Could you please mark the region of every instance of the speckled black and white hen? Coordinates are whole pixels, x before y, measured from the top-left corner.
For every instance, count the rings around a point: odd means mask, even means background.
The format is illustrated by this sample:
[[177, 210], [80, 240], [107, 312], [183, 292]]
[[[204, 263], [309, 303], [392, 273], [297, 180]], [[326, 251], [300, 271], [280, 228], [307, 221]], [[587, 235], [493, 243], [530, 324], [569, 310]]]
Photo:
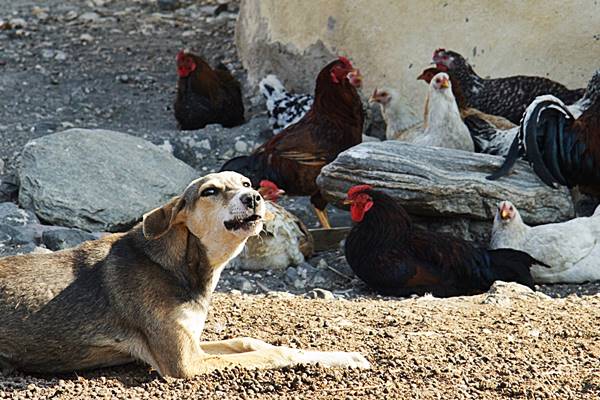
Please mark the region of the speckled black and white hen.
[[279, 79], [274, 75], [267, 75], [259, 84], [260, 92], [265, 98], [268, 112], [273, 131], [276, 134], [288, 126], [297, 122], [310, 110], [314, 100], [313, 96], [306, 94], [294, 94], [287, 91]]
[[518, 124], [527, 106], [538, 96], [549, 94], [556, 97], [566, 104], [572, 104], [576, 102], [584, 95], [585, 89], [579, 89], [571, 90], [559, 83], [543, 77], [527, 76], [517, 76], [489, 79], [482, 78], [476, 73], [463, 56], [453, 51], [438, 48], [433, 55], [433, 61], [439, 69], [446, 72], [459, 81], [469, 107], [473, 107], [485, 113], [502, 116], [514, 123]]

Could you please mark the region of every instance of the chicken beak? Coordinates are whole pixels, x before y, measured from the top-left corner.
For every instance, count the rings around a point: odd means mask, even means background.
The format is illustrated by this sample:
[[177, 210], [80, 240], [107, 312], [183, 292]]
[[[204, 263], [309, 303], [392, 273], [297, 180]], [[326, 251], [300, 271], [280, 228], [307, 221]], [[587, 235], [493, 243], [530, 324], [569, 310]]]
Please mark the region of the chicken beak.
[[352, 86], [356, 87], [360, 87], [362, 83], [362, 75], [361, 75], [359, 70], [358, 69], [354, 69], [348, 73], [347, 77]]
[[502, 209], [500, 213], [500, 216], [502, 220], [508, 220], [510, 217], [510, 212], [508, 210], [504, 209]]
[[450, 87], [449, 80], [445, 79], [443, 80], [442, 81], [440, 87], [446, 89]]
[[279, 195], [284, 195], [286, 193], [285, 190], [281, 189], [278, 189], [276, 193], [276, 195], [281, 196]]
[[349, 205], [353, 204], [353, 200], [348, 199], [344, 199], [346, 200], [343, 200], [343, 204], [345, 205]]

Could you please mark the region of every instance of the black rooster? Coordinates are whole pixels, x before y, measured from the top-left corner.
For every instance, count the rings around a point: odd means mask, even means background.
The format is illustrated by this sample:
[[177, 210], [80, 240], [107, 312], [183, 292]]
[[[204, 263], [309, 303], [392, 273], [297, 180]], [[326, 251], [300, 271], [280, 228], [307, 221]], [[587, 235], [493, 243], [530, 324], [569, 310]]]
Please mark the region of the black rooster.
[[502, 167], [487, 179], [495, 180], [510, 173], [516, 161], [520, 157], [527, 159], [540, 179], [548, 185], [554, 187], [561, 185], [571, 188], [579, 185], [582, 192], [596, 195], [600, 194], [600, 100], [596, 99], [578, 118], [574, 117], [564, 103], [555, 97], [547, 95], [538, 97], [528, 108], [525, 114], [518, 134], [513, 143]]
[[533, 288], [533, 281], [529, 270], [532, 264], [544, 265], [523, 252], [510, 249], [487, 250], [475, 247], [468, 242], [441, 233], [431, 232], [413, 226], [409, 216], [401, 205], [391, 197], [366, 185], [358, 185], [349, 190], [346, 203], [351, 205], [351, 217], [356, 223], [345, 241], [345, 254], [348, 263], [356, 275], [381, 294], [399, 296], [430, 293], [438, 297], [445, 297], [475, 294], [487, 291], [495, 280], [514, 281]]
[[573, 104], [584, 95], [586, 89], [579, 89], [571, 90], [559, 83], [543, 77], [525, 76], [518, 76], [490, 79], [482, 78], [476, 73], [463, 56], [453, 51], [438, 48], [433, 55], [433, 61], [438, 69], [449, 73], [451, 77], [459, 81], [468, 106], [488, 114], [502, 116], [514, 123], [518, 124], [527, 106], [538, 96], [548, 94], [554, 95], [567, 104]]

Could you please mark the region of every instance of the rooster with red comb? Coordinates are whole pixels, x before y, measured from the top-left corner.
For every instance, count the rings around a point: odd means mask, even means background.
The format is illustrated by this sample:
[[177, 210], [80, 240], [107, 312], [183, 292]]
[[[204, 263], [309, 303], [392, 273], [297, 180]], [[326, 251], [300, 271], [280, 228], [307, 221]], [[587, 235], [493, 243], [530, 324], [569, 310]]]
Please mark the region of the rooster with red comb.
[[430, 293], [438, 297], [444, 297], [475, 294], [487, 291], [496, 280], [513, 281], [534, 288], [530, 268], [534, 264], [544, 265], [523, 252], [510, 249], [489, 250], [478, 248], [466, 241], [444, 234], [425, 230], [413, 225], [409, 216], [402, 206], [394, 199], [388, 195], [367, 185], [357, 185], [349, 190], [345, 203], [350, 205], [352, 219], [356, 223], [345, 241], [345, 254], [348, 263], [355, 273], [360, 278], [369, 286], [381, 294], [400, 296]]
[[346, 57], [340, 57], [324, 67], [317, 76], [314, 103], [306, 115], [298, 122], [288, 127], [259, 147], [251, 155], [234, 158], [225, 163], [220, 170], [231, 170], [242, 174], [251, 179], [254, 186], [258, 186], [261, 180], [266, 179], [275, 183], [291, 196], [309, 196], [318, 218], [323, 227], [330, 228], [326, 212], [327, 202], [321, 194], [315, 180], [323, 167], [334, 160], [339, 153], [361, 142], [364, 118], [362, 103], [357, 91], [362, 79], [360, 73]]

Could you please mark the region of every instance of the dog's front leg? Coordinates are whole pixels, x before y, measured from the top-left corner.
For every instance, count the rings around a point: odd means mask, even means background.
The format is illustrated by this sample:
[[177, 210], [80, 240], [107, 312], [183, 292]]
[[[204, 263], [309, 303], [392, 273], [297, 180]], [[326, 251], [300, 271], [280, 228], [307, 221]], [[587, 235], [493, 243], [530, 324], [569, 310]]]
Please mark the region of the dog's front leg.
[[240, 337], [232, 339], [206, 342], [200, 342], [200, 347], [205, 353], [212, 354], [233, 354], [272, 348], [275, 346], [261, 340], [249, 337]]

